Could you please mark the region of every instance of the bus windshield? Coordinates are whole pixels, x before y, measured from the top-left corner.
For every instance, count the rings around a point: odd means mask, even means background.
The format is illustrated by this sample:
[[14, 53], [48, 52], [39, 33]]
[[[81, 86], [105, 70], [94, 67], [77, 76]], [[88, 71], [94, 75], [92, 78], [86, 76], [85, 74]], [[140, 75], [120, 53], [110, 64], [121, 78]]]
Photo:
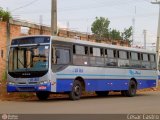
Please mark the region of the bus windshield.
[[21, 72], [34, 71], [32, 72], [40, 71], [44, 71], [48, 70], [49, 52], [49, 45], [39, 45], [35, 46], [31, 46], [19, 47], [21, 46], [15, 47], [11, 47], [9, 57], [9, 72]]

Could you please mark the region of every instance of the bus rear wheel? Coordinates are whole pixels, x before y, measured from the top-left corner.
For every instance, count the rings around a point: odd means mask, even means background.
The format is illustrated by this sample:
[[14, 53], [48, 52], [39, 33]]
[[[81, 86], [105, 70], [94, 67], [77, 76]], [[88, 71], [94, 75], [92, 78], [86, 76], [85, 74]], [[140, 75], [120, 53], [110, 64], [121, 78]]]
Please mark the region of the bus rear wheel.
[[95, 94], [96, 92], [97, 96], [103, 97], [108, 96], [109, 92], [110, 91], [96, 91]]
[[36, 95], [39, 100], [47, 100], [50, 94], [49, 92], [36, 92]]
[[129, 89], [126, 91], [122, 92], [125, 96], [130, 97], [134, 97], [136, 95], [137, 89], [137, 85], [135, 81], [133, 80], [131, 80], [129, 85]]
[[80, 82], [81, 81], [75, 80], [73, 84], [72, 90], [69, 94], [69, 98], [72, 100], [79, 100], [82, 94], [82, 86]]

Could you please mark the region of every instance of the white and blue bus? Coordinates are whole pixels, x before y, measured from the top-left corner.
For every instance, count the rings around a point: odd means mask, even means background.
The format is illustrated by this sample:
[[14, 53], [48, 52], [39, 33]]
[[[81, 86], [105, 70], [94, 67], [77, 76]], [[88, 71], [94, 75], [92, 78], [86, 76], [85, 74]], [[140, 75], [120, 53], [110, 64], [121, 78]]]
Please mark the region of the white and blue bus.
[[90, 92], [95, 92], [99, 96], [107, 96], [110, 91], [120, 91], [122, 95], [131, 97], [136, 95], [137, 89], [151, 88], [156, 86], [158, 82], [158, 73], [156, 69], [156, 53], [144, 50], [138, 49], [111, 45], [80, 40], [60, 37], [52, 36], [29, 36], [25, 37], [16, 38], [12, 40], [9, 54], [8, 69], [8, 75], [7, 92], [36, 92], [37, 97], [41, 100], [45, 100], [49, 97], [50, 93], [64, 93], [68, 94], [70, 99], [74, 100], [78, 100], [81, 96], [83, 91]]

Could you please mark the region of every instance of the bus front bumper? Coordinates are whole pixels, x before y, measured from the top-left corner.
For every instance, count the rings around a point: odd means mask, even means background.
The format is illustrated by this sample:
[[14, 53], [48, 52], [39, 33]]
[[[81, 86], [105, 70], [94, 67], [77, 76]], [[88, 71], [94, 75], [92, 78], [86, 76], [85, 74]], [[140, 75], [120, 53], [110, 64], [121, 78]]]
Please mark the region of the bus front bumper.
[[42, 84], [44, 85], [39, 84], [35, 85], [15, 85], [7, 84], [7, 92], [35, 92], [44, 91], [51, 92], [51, 83], [46, 83], [48, 84]]

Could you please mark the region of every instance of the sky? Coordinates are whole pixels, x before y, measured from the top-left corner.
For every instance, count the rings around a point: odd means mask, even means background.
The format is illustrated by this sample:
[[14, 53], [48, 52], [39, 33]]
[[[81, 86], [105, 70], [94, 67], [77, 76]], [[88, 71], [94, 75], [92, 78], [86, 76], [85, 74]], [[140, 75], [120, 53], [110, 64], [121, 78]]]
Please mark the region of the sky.
[[[58, 14], [58, 24], [60, 28], [64, 28], [68, 27], [69, 29], [78, 31], [83, 32], [90, 32], [91, 34], [91, 25], [95, 19], [95, 17], [105, 17], [109, 19], [110, 21], [110, 26], [108, 26], [112, 29], [116, 29], [122, 32], [123, 32], [124, 28], [128, 28], [133, 25], [133, 18], [135, 18], [135, 39], [134, 44], [137, 45], [143, 45], [144, 36], [143, 31], [146, 30], [147, 32], [147, 46], [152, 46], [154, 42], [155, 44], [157, 34], [158, 20], [159, 9], [158, 5], [151, 4], [151, 0], [57, 0]], [[51, 0], [0, 0], [0, 7], [1, 7], [10, 11], [14, 18], [28, 21], [36, 23], [40, 23], [41, 20], [44, 25], [49, 25], [50, 27], [51, 19]], [[40, 16], [42, 16], [41, 19], [40, 21]]]

